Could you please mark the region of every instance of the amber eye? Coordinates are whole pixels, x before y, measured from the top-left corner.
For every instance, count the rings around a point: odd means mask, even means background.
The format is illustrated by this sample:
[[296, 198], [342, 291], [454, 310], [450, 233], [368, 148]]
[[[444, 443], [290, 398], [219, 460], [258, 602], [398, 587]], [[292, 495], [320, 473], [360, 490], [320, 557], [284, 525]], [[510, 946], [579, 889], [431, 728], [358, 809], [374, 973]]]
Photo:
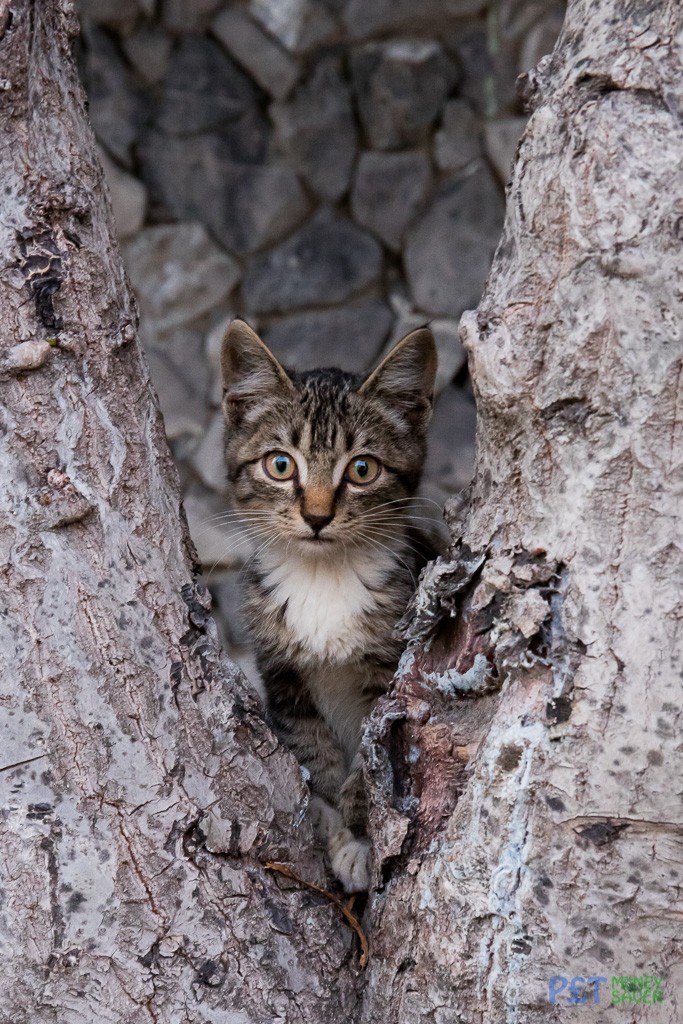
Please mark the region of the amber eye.
[[379, 461], [371, 456], [361, 456], [352, 460], [348, 465], [345, 472], [345, 479], [351, 483], [357, 485], [364, 485], [375, 481], [379, 476], [381, 469]]
[[262, 465], [265, 472], [271, 479], [278, 481], [287, 481], [293, 478], [296, 472], [297, 468], [295, 460], [289, 455], [283, 452], [273, 452], [262, 459]]

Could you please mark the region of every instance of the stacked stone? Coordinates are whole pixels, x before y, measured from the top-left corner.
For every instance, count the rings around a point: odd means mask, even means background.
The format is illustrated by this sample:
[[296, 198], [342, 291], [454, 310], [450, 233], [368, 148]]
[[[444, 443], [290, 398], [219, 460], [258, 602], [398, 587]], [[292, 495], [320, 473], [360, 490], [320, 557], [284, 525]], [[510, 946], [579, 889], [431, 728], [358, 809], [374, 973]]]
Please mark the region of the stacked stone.
[[218, 354], [223, 328], [235, 314], [246, 317], [284, 362], [298, 368], [335, 364], [352, 371], [366, 371], [386, 347], [412, 328], [431, 322], [440, 351], [439, 391], [424, 493], [438, 502], [468, 484], [473, 466], [474, 410], [457, 329], [460, 314], [477, 303], [502, 228], [505, 184], [524, 121], [514, 89], [515, 78], [551, 50], [562, 23], [563, 0], [89, 0], [80, 0], [82, 69], [125, 260], [140, 305], [142, 335], [169, 436], [182, 476], [189, 523], [203, 563], [211, 569], [228, 640], [236, 644], [233, 576], [248, 555], [236, 532], [221, 525], [225, 501]]

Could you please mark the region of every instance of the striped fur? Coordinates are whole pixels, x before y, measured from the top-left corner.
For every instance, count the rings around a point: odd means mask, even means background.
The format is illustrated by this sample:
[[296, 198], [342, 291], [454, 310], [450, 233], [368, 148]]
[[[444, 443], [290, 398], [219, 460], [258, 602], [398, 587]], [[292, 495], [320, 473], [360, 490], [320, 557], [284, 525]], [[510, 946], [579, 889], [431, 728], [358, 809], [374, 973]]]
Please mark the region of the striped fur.
[[[424, 328], [405, 337], [366, 380], [331, 368], [301, 373], [285, 370], [246, 324], [235, 320], [223, 341], [224, 414], [227, 422], [226, 462], [235, 504], [256, 546], [245, 577], [246, 614], [274, 728], [310, 773], [317, 827], [327, 842], [332, 868], [347, 891], [363, 890], [368, 884], [368, 844], [365, 837], [366, 805], [358, 748], [364, 719], [393, 676], [402, 647], [393, 630], [409, 600], [421, 567], [434, 552], [411, 518], [411, 499], [418, 485], [424, 460], [436, 365], [435, 346], [430, 332]], [[360, 485], [344, 477], [350, 461], [369, 455], [381, 466], [377, 480]], [[296, 472], [288, 480], [272, 480], [263, 458], [279, 451], [296, 463]]]

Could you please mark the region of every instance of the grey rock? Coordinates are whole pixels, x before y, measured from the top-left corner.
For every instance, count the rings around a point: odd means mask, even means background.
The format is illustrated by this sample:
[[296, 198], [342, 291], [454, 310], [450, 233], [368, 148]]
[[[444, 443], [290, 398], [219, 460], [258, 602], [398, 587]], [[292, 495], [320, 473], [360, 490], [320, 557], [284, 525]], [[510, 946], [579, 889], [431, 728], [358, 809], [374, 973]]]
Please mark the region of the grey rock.
[[472, 166], [467, 172], [445, 180], [436, 194], [426, 214], [408, 234], [405, 256], [406, 271], [414, 303], [421, 309], [433, 315], [443, 314], [459, 317], [464, 309], [473, 307], [479, 299], [503, 225], [504, 205], [500, 191], [487, 165], [480, 163]]
[[337, 366], [349, 372], [360, 373], [370, 368], [391, 327], [392, 315], [387, 305], [379, 299], [369, 299], [335, 308], [291, 315], [269, 325], [263, 332], [264, 339], [278, 358], [286, 365], [297, 370], [305, 370], [325, 366]]
[[204, 37], [182, 37], [174, 47], [171, 55], [168, 75], [165, 79], [157, 125], [163, 132], [173, 135], [192, 135], [219, 129], [248, 115], [256, 114], [257, 92], [251, 81], [214, 40]]
[[334, 18], [326, 8], [316, 0], [250, 0], [249, 7], [250, 14], [274, 37], [287, 49], [294, 52], [304, 52], [334, 39], [339, 33], [339, 28]]
[[[178, 211], [189, 203], [201, 207], [208, 205], [212, 208], [221, 203], [221, 182], [231, 164], [263, 164], [266, 160], [271, 127], [257, 109], [247, 109], [240, 117], [223, 125], [220, 131], [188, 136], [169, 135], [156, 129], [148, 131], [137, 150], [142, 173], [154, 198], [177, 216], [183, 216]], [[182, 196], [185, 188], [197, 193], [196, 196]]]
[[79, 16], [123, 34], [131, 31], [140, 16], [142, 5], [136, 0], [77, 0], [76, 7]]
[[467, 355], [459, 335], [459, 324], [458, 320], [447, 318], [434, 318], [430, 323], [430, 327], [434, 335], [438, 353], [438, 366], [436, 382], [436, 390], [438, 394], [450, 385], [455, 377], [467, 363]]
[[215, 602], [216, 608], [214, 612], [224, 625], [224, 635], [231, 645], [246, 646], [249, 642], [249, 638], [244, 617], [244, 600], [242, 582], [237, 571], [230, 573], [222, 572], [219, 580], [211, 584], [211, 591]]
[[424, 141], [447, 96], [457, 82], [458, 72], [456, 64], [437, 41], [401, 39], [387, 42], [366, 44], [352, 54], [351, 65], [359, 112], [371, 146], [377, 149], [388, 149], [419, 144]]
[[427, 195], [431, 179], [431, 165], [428, 156], [420, 151], [395, 153], [367, 152], [362, 154], [358, 163], [351, 199], [351, 209], [355, 220], [371, 230], [383, 240], [389, 248], [398, 251], [406, 228], [412, 221]]
[[[493, 30], [495, 43], [490, 56], [495, 81], [488, 84], [490, 98], [495, 98], [496, 104], [491, 104], [487, 112], [489, 117], [501, 115], [506, 112], [517, 112], [519, 108], [515, 85], [520, 71], [528, 71], [531, 65], [520, 65], [520, 51], [535, 22], [536, 24], [557, 0], [498, 0], [492, 20], [489, 25]], [[563, 0], [559, 0], [559, 6], [565, 7]], [[547, 51], [543, 50], [539, 57]]]
[[343, 302], [378, 279], [382, 268], [382, 253], [379, 245], [372, 237], [349, 221], [335, 217], [323, 209], [301, 229], [275, 249], [255, 257], [246, 272], [243, 283], [243, 292], [247, 313], [267, 313], [284, 312], [309, 306], [333, 304]]
[[414, 330], [429, 325], [431, 319], [428, 315], [414, 309], [410, 301], [402, 293], [390, 295], [390, 301], [391, 307], [395, 314], [392, 330], [384, 349], [383, 356], [401, 339]]
[[513, 117], [487, 122], [484, 129], [486, 150], [488, 156], [501, 181], [504, 185], [509, 181], [517, 145], [527, 123], [527, 119], [523, 117]]
[[251, 76], [264, 90], [277, 99], [283, 99], [291, 90], [299, 76], [300, 70], [298, 62], [284, 50], [271, 38], [244, 12], [235, 8], [227, 8], [220, 13], [211, 24], [212, 32], [230, 54]]
[[147, 206], [147, 192], [143, 184], [132, 175], [124, 171], [110, 159], [104, 150], [100, 149], [99, 153], [110, 193], [117, 235], [120, 240], [128, 238], [138, 232], [143, 224]]
[[197, 550], [199, 559], [207, 573], [217, 567], [239, 570], [254, 549], [247, 542], [246, 531], [226, 524], [233, 521], [215, 517], [227, 510], [225, 498], [210, 494], [194, 485], [184, 496], [183, 500], [191, 536]]
[[461, 80], [459, 86], [459, 95], [468, 101], [477, 113], [486, 117], [494, 116], [498, 111], [499, 100], [496, 70], [489, 47], [489, 37], [486, 29], [477, 27], [458, 32], [451, 42], [452, 48], [457, 57], [461, 73]]
[[195, 471], [206, 487], [218, 494], [228, 494], [228, 484], [224, 457], [225, 437], [225, 421], [221, 412], [217, 412], [213, 416], [199, 446], [194, 451], [191, 457], [191, 463]]
[[222, 0], [161, 0], [161, 10], [160, 14], [162, 25], [166, 30], [175, 34], [194, 33], [200, 33], [206, 28], [212, 16], [221, 5]]
[[128, 60], [138, 74], [149, 84], [155, 84], [161, 81], [167, 72], [172, 44], [172, 37], [153, 26], [145, 25], [122, 40], [122, 47]]
[[218, 304], [236, 284], [240, 275], [236, 262], [210, 239], [203, 225], [194, 222], [147, 227], [132, 241], [126, 245], [124, 251], [126, 266], [140, 305], [142, 317], [155, 325], [156, 331], [162, 331], [194, 320]]
[[410, 332], [424, 326], [429, 326], [434, 336], [438, 354], [438, 366], [434, 393], [438, 395], [452, 383], [455, 376], [460, 372], [467, 362], [467, 355], [460, 339], [458, 320], [444, 317], [430, 318], [422, 313], [410, 309], [401, 311], [395, 321], [385, 352], [389, 351], [393, 345]]
[[208, 386], [209, 368], [203, 357], [204, 331], [191, 323], [168, 327], [160, 327], [158, 321], [143, 315], [140, 324], [140, 337], [150, 369], [153, 382], [164, 418], [167, 437], [172, 442], [173, 452], [184, 482], [187, 475], [185, 461], [198, 446], [205, 433], [209, 414], [205, 404], [205, 394]]
[[443, 391], [436, 402], [429, 435], [428, 457], [425, 466], [425, 480], [437, 486], [445, 495], [462, 489], [470, 483], [474, 469], [476, 410], [474, 405], [461, 390], [451, 385]]
[[478, 14], [487, 6], [486, 0], [348, 0], [337, 7], [344, 6], [343, 20], [350, 37], [357, 39], [405, 29], [428, 29], [438, 31], [448, 19], [456, 19]]
[[139, 150], [143, 178], [155, 203], [174, 218], [201, 219], [222, 244], [239, 255], [247, 254], [275, 241], [296, 227], [308, 213], [309, 205], [297, 176], [291, 169], [280, 164], [251, 165], [236, 161], [234, 146], [228, 133], [211, 134], [188, 138], [167, 137], [158, 132], [150, 132]]
[[83, 30], [86, 45], [84, 74], [89, 100], [89, 116], [98, 139], [111, 155], [120, 163], [129, 168], [133, 167], [132, 152], [133, 145], [143, 133], [150, 120], [150, 108], [146, 97], [134, 84], [132, 74], [125, 64], [113, 39], [101, 29], [90, 27]]
[[201, 437], [205, 430], [206, 412], [201, 398], [194, 392], [169, 356], [162, 351], [147, 347], [146, 354], [152, 381], [163, 417], [166, 435], [170, 441], [189, 436], [197, 438]]
[[298, 87], [292, 99], [286, 103], [274, 104], [270, 111], [275, 127], [276, 142], [291, 164], [307, 181], [313, 190], [323, 199], [332, 202], [340, 198], [348, 188], [357, 145], [356, 130], [349, 91], [342, 77], [338, 60], [328, 59], [319, 63], [310, 77]]
[[220, 407], [222, 399], [222, 385], [220, 359], [223, 338], [227, 329], [235, 316], [234, 310], [224, 310], [212, 323], [206, 335], [204, 345], [204, 361], [208, 370], [209, 379], [207, 393], [207, 400], [209, 405], [216, 409]]
[[442, 125], [434, 136], [434, 153], [437, 166], [443, 171], [457, 171], [462, 169], [474, 160], [482, 156], [482, 135], [480, 121], [468, 103], [463, 100], [449, 100], [444, 108]]
[[560, 2], [554, 2], [546, 6], [543, 14], [527, 34], [520, 49], [518, 70], [520, 74], [528, 71], [535, 66], [543, 56], [552, 52], [563, 25], [565, 14], [565, 4]]
[[[160, 329], [156, 320], [142, 316], [140, 327], [140, 338], [145, 351], [156, 355], [171, 363], [174, 369], [182, 378], [185, 387], [197, 401], [203, 402], [208, 388], [210, 373], [210, 368], [203, 356], [204, 350], [204, 332], [196, 322]], [[206, 418], [203, 412], [202, 419]]]

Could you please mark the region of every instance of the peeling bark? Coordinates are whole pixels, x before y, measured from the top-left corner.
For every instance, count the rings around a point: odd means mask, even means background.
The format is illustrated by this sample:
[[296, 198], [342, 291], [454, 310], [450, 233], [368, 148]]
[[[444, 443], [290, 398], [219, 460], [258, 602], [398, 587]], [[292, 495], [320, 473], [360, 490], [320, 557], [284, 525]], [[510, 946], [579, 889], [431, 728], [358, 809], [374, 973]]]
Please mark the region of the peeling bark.
[[307, 794], [297, 766], [264, 725], [257, 700], [218, 650], [206, 595], [193, 582], [192, 554], [172, 462], [136, 335], [137, 317], [113, 235], [109, 204], [70, 50], [77, 23], [66, 1], [2, 0], [0, 10], [2, 213], [0, 217], [0, 389], [0, 528], [2, 599], [0, 607], [1, 749], [2, 984], [0, 1021], [25, 1022], [212, 1022], [348, 1020], [355, 1004], [357, 957], [352, 933], [329, 901], [263, 869], [266, 861], [288, 862], [299, 875], [324, 884], [325, 872], [303, 817]]
[[[673, 0], [572, 0], [557, 48], [522, 83], [534, 111], [518, 152], [503, 235], [479, 310], [464, 316], [460, 332], [468, 349], [478, 408], [477, 470], [467, 508], [455, 501], [449, 511], [453, 560], [436, 564], [423, 580], [394, 692], [378, 707], [365, 743], [373, 792], [372, 826], [385, 882], [367, 909], [374, 949], [360, 1019], [390, 1022], [487, 1022], [631, 1018], [662, 1023], [680, 1020], [683, 965], [681, 722], [683, 538], [681, 534], [683, 317], [683, 87], [681, 6]], [[662, 976], [662, 1004], [609, 1010], [611, 976]], [[589, 984], [586, 1005], [548, 1004], [550, 976], [604, 976], [599, 1009]]]

